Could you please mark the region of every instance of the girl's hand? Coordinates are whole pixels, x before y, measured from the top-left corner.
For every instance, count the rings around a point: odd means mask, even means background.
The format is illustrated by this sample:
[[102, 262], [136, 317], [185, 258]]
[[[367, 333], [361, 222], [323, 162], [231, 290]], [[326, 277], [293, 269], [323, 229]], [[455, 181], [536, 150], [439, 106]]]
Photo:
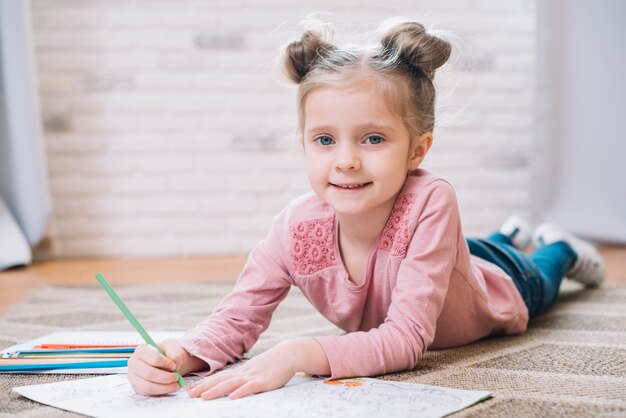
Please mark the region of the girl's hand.
[[159, 353], [157, 349], [150, 345], [139, 345], [128, 361], [128, 379], [131, 386], [137, 394], [148, 396], [161, 395], [178, 391], [180, 387], [177, 382], [177, 377], [173, 370], [177, 370], [182, 374], [208, 367], [204, 361], [191, 355], [181, 347], [178, 341], [174, 339], [168, 339], [159, 344], [160, 349], [164, 352], [165, 356]]
[[290, 341], [285, 341], [278, 344], [271, 349], [253, 358], [237, 369], [230, 371], [225, 371], [213, 376], [208, 377], [198, 382], [189, 389], [187, 389], [190, 396], [195, 398], [200, 396], [205, 400], [215, 399], [230, 394], [229, 399], [237, 399], [249, 395], [273, 390], [284, 386], [294, 375], [296, 371], [295, 362], [299, 353], [293, 351]]

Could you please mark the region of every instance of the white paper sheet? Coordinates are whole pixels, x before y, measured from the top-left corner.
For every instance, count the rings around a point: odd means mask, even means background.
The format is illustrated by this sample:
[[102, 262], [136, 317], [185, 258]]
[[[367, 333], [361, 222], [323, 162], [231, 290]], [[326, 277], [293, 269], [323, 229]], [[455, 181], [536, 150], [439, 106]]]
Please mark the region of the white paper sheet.
[[[125, 344], [144, 344], [145, 342], [137, 331], [68, 331], [66, 332], [58, 332], [49, 334], [42, 337], [2, 349], [0, 353], [8, 353], [21, 350], [28, 350], [37, 345], [44, 344], [116, 344], [120, 345]], [[115, 367], [113, 368], [60, 369], [31, 371], [0, 371], [0, 373], [59, 374], [110, 374], [127, 373], [127, 367]], [[148, 331], [149, 335], [158, 343], [163, 340], [169, 338], [178, 338], [183, 335], [183, 331]]]
[[[359, 379], [345, 379], [340, 382], [360, 382], [361, 386], [349, 386], [345, 384], [325, 384], [323, 379], [307, 377], [295, 377], [283, 388], [270, 392], [254, 395], [237, 400], [225, 398], [209, 401], [189, 398], [186, 392], [182, 390], [174, 394], [158, 397], [146, 397], [134, 394], [125, 375], [112, 375], [81, 380], [17, 387], [12, 390], [35, 401], [59, 408], [96, 417], [111, 417], [118, 418], [144, 416], [153, 418], [178, 416], [245, 417], [334, 417], [359, 417], [376, 416], [399, 417], [441, 417], [465, 408], [491, 396], [487, 391], [471, 391], [367, 378]], [[192, 376], [189, 381], [199, 380]]]

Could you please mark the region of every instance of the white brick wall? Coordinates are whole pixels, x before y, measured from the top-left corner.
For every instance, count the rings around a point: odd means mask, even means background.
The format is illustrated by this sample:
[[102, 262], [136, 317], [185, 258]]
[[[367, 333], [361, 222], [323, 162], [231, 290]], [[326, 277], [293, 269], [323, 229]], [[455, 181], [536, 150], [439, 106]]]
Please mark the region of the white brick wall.
[[[354, 29], [371, 28], [388, 16], [404, 15], [458, 35], [459, 60], [439, 75], [441, 109], [434, 147], [423, 166], [448, 178], [457, 188], [466, 234], [487, 233], [511, 212], [529, 214], [531, 144], [534, 130], [535, 0], [501, 1], [473, 0], [369, 2], [365, 1], [320, 1], [312, 8], [289, 0], [217, 0], [95, 1], [33, 0], [33, 27], [54, 211], [51, 249], [39, 257], [107, 257], [180, 256], [245, 253], [265, 234], [273, 216], [291, 199], [309, 189], [296, 139], [295, 90], [273, 63], [281, 46], [300, 35], [299, 21], [312, 11], [323, 11], [328, 18], [350, 23]], [[338, 41], [348, 38], [338, 29]]]

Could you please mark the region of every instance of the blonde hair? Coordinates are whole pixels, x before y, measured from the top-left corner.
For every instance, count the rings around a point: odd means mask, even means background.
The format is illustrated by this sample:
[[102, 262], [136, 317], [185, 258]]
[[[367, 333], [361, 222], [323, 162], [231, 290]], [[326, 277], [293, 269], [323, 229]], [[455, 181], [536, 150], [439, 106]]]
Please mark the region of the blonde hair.
[[[390, 20], [382, 25], [388, 27], [382, 34], [379, 45], [373, 48], [355, 47], [339, 48], [332, 44], [327, 31], [313, 29], [305, 31], [299, 40], [292, 42], [286, 46], [283, 56], [283, 65], [286, 73], [290, 79], [299, 85], [297, 100], [300, 132], [304, 126], [304, 106], [307, 95], [316, 88], [327, 87], [357, 89], [361, 87], [363, 81], [372, 83], [383, 95], [390, 110], [396, 113], [403, 121], [412, 138], [433, 130], [435, 118], [434, 114], [436, 93], [433, 81], [435, 70], [447, 61], [451, 52], [451, 44], [439, 36], [427, 33], [423, 25], [413, 21], [403, 21], [399, 23]], [[354, 78], [355, 73], [362, 77]]]

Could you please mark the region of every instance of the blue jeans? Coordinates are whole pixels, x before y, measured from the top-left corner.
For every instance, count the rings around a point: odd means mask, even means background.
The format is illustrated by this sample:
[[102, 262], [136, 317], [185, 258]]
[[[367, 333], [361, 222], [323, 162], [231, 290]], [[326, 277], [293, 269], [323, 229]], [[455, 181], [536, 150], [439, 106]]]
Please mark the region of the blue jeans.
[[497, 232], [485, 239], [479, 238], [467, 238], [470, 253], [495, 264], [503, 270], [512, 278], [528, 309], [531, 317], [541, 314], [549, 308], [555, 301], [558, 295], [561, 282], [566, 272], [570, 270], [578, 258], [570, 245], [562, 241], [547, 245], [528, 255], [514, 247], [509, 237], [501, 233]]

